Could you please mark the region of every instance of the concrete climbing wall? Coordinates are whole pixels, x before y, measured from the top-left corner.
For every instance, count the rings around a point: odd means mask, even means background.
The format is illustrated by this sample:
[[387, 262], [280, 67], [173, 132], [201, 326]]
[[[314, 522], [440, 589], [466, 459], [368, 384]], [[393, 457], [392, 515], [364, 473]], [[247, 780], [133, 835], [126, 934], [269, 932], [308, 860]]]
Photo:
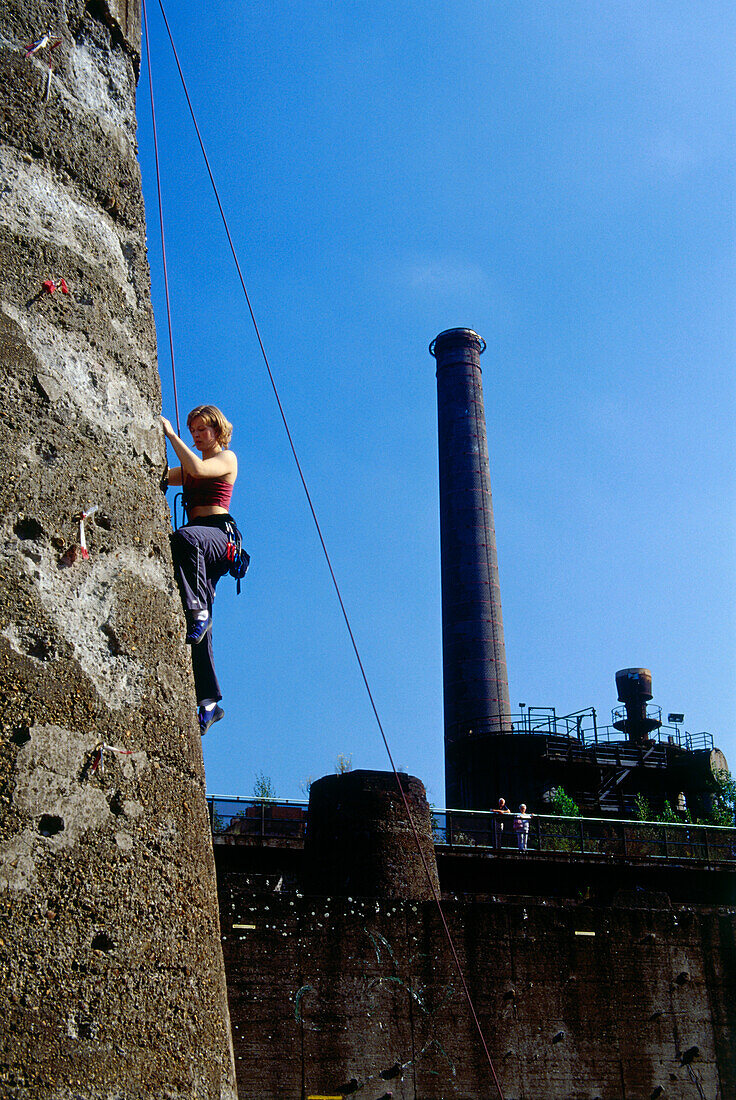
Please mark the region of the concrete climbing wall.
[[[168, 547], [169, 515], [159, 485], [166, 458], [157, 418], [160, 400], [135, 131], [135, 94], [140, 48], [139, 0], [0, 0], [0, 463], [0, 714], [0, 997], [4, 1025], [0, 1042], [0, 1096], [18, 1098], [235, 1097], [234, 1078], [200, 740], [193, 719], [194, 698]], [[24, 46], [48, 32], [60, 40], [47, 99], [49, 46], [28, 58]], [[81, 556], [75, 516], [94, 503], [99, 510], [85, 523], [90, 559]], [[41, 286], [49, 278], [60, 288], [50, 295]]]
[[[733, 909], [684, 906], [647, 908], [624, 904], [605, 907], [531, 899], [446, 901], [445, 911], [506, 1100], [692, 1100], [736, 1096], [736, 941]], [[433, 903], [256, 892], [248, 876], [224, 871], [220, 877], [222, 918], [240, 1099], [336, 1097], [366, 1100], [489, 1100], [497, 1096]]]

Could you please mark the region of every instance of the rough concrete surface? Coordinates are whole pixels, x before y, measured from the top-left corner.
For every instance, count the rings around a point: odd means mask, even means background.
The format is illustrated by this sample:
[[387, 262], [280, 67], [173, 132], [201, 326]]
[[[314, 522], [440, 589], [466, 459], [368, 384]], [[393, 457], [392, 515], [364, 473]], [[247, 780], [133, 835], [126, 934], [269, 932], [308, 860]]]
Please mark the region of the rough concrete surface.
[[[139, 64], [140, 10], [138, 0], [0, 1], [0, 457], [5, 475], [0, 483], [0, 996], [5, 1024], [0, 1046], [0, 1096], [22, 1100], [119, 1100], [124, 1097], [232, 1098], [235, 1088], [200, 740], [194, 721], [192, 685], [169, 552], [169, 514], [159, 487], [166, 456], [158, 420], [160, 395], [135, 132], [135, 90]], [[47, 101], [48, 51], [26, 59], [25, 46], [47, 32], [61, 38]], [[98, 511], [85, 522], [89, 561], [80, 554], [77, 515], [95, 503]], [[41, 283], [50, 278], [70, 291], [45, 294]]]

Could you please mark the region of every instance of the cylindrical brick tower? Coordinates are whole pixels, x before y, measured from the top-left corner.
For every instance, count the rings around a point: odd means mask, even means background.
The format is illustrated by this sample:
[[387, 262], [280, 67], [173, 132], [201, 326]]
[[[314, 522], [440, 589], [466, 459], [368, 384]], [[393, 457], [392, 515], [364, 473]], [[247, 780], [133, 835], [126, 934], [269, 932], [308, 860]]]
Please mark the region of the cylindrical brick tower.
[[[170, 518], [160, 487], [165, 460], [140, 175], [136, 157], [135, 90], [140, 58], [140, 0], [0, 0], [0, 464], [0, 993], [0, 1095], [5, 1100], [155, 1100], [234, 1100], [236, 1091], [200, 737], [194, 721], [194, 697], [169, 549]], [[87, 557], [81, 550], [79, 514], [87, 511]]]
[[429, 346], [437, 364], [442, 600], [446, 798], [448, 807], [470, 806], [474, 801], [468, 788], [469, 752], [478, 739], [502, 733], [509, 727], [509, 698], [480, 362], [486, 344], [472, 329], [458, 328], [441, 332]]
[[421, 850], [420, 854], [395, 777], [391, 772], [360, 770], [342, 774], [325, 776], [311, 784], [309, 804], [309, 826], [306, 838], [302, 882], [304, 892], [309, 894], [363, 897], [385, 897], [430, 901], [439, 890], [431, 814], [424, 786], [418, 778], [401, 773], [401, 782], [411, 813]]

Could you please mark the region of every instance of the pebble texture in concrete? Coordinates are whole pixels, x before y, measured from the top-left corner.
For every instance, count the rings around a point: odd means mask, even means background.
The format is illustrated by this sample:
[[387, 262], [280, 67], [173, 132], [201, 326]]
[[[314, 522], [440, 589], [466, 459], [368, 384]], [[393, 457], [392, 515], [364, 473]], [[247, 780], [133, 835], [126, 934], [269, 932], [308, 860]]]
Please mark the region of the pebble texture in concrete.
[[[194, 699], [168, 545], [169, 519], [160, 484], [166, 458], [158, 418], [160, 396], [135, 129], [135, 91], [140, 59], [139, 0], [0, 0], [0, 366], [2, 373], [0, 416], [0, 687], [0, 993], [4, 1023], [0, 1045], [0, 1095], [25, 1100], [110, 1100], [124, 1096], [231, 1100], [235, 1087], [200, 739], [194, 721]], [[47, 100], [48, 48], [27, 59], [24, 46], [47, 32], [61, 39]], [[75, 515], [94, 503], [99, 509], [86, 523], [89, 561], [81, 556]], [[60, 288], [52, 295], [43, 291], [47, 278]], [[92, 768], [101, 742], [103, 767]]]

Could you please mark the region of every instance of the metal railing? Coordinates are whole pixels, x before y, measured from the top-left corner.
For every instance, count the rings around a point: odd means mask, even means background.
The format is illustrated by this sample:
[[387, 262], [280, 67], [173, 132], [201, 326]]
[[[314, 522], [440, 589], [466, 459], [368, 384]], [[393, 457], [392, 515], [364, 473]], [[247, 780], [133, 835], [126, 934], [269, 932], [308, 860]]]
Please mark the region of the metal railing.
[[251, 840], [277, 839], [284, 840], [303, 840], [306, 828], [308, 802], [304, 800], [294, 800], [208, 796], [207, 801], [213, 837], [218, 843], [247, 843]]
[[[618, 860], [665, 860], [712, 864], [736, 864], [736, 828], [700, 824], [670, 823], [544, 815], [531, 815], [526, 843], [526, 851], [546, 854], [563, 853], [570, 856], [595, 856]], [[518, 834], [513, 828], [514, 814], [461, 810], [432, 810], [433, 833], [436, 844], [458, 849], [478, 848], [504, 853], [519, 850]]]
[[[736, 828], [702, 825], [543, 815], [531, 815], [526, 843], [527, 853], [632, 861], [641, 860], [683, 862], [701, 865], [736, 865]], [[285, 800], [208, 796], [207, 801], [215, 844], [260, 844], [271, 841], [302, 843], [306, 834], [308, 802], [304, 800]], [[519, 850], [518, 835], [513, 827], [514, 815], [491, 812], [432, 808], [432, 829], [436, 845], [455, 850], [476, 849], [509, 857]]]
[[[519, 713], [498, 716], [491, 719], [480, 717], [451, 731], [450, 741], [456, 741], [491, 735], [540, 735], [567, 739], [587, 747], [602, 743], [625, 742], [625, 733], [611, 725], [599, 725], [595, 708], [589, 708], [566, 715], [557, 715], [554, 708], [528, 706]], [[698, 749], [714, 749], [713, 735], [705, 731], [693, 734], [674, 725], [664, 724], [648, 733], [648, 739], [664, 744], [672, 744], [691, 751]], [[649, 716], [661, 718], [661, 708], [650, 704], [647, 710]], [[623, 708], [617, 708], [613, 713], [614, 721], [624, 716]]]
[[[673, 744], [690, 751], [694, 751], [702, 749], [712, 750], [714, 746], [714, 739], [712, 734], [704, 731], [694, 734], [682, 730], [678, 727], [664, 724], [647, 734], [647, 739], [662, 744]], [[585, 740], [586, 747], [595, 744], [614, 742], [623, 743], [625, 735], [612, 725], [597, 727], [596, 737], [586, 733]]]

